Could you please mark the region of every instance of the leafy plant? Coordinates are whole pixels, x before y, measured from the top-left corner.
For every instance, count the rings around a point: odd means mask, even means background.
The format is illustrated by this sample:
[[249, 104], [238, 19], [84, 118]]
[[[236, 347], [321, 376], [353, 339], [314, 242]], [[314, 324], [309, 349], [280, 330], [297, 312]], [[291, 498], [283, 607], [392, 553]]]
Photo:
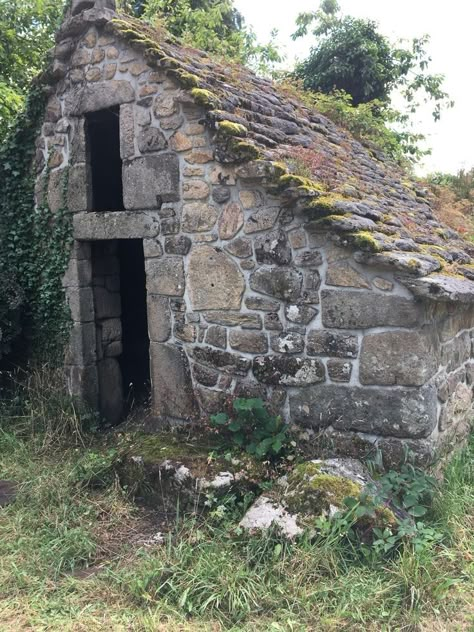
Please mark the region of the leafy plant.
[[253, 399], [237, 398], [233, 403], [234, 414], [230, 417], [227, 413], [222, 412], [211, 417], [211, 426], [219, 430], [222, 435], [226, 437], [233, 446], [259, 458], [275, 457], [280, 455], [289, 445], [288, 428], [280, 416], [271, 415], [267, 410], [263, 401], [257, 398]]

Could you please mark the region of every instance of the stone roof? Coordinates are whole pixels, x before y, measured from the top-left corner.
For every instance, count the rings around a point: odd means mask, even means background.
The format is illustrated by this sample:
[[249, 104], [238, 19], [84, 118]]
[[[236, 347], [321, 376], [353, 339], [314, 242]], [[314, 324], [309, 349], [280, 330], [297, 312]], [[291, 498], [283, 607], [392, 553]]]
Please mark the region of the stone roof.
[[[430, 206], [428, 194], [377, 149], [363, 145], [338, 126], [271, 81], [257, 76], [246, 68], [233, 64], [224, 64], [209, 57], [207, 53], [183, 45], [163, 30], [156, 30], [143, 22], [107, 9], [90, 9], [66, 20], [58, 34], [55, 58], [49, 72], [50, 79], [54, 80], [62, 42], [81, 33], [92, 25], [103, 26], [119, 35], [141, 52], [149, 65], [166, 71], [181, 83], [183, 98], [206, 107], [206, 123], [214, 132], [216, 159], [224, 163], [241, 163], [238, 168], [241, 178], [259, 181], [292, 204], [312, 222], [331, 232], [336, 240], [355, 249], [354, 256], [358, 262], [387, 266], [396, 270], [400, 279], [415, 294], [439, 300], [474, 301], [474, 245], [463, 240], [459, 234], [440, 222]], [[301, 157], [311, 164], [313, 176], [309, 179], [292, 172]]]

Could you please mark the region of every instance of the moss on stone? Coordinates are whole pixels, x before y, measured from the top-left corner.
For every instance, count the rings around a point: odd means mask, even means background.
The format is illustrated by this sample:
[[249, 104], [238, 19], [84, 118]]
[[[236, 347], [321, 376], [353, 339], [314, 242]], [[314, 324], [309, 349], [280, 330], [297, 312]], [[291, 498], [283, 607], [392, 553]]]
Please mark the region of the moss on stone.
[[173, 76], [186, 88], [199, 88], [200, 84], [200, 80], [198, 76], [188, 72], [181, 69], [173, 69], [168, 72]]
[[226, 136], [237, 137], [244, 137], [247, 135], [248, 131], [244, 125], [227, 120], [218, 122], [217, 127], [219, 133]]
[[285, 500], [289, 510], [296, 513], [319, 515], [328, 510], [331, 505], [342, 509], [345, 498], [350, 497], [359, 498], [362, 486], [344, 477], [327, 474], [321, 471], [320, 463], [308, 462], [298, 465], [288, 478], [288, 488], [285, 494]]
[[382, 247], [380, 245], [371, 233], [367, 231], [361, 231], [352, 235], [353, 239], [355, 245], [361, 249], [368, 252], [377, 253], [382, 251]]
[[230, 142], [228, 146], [228, 151], [233, 154], [237, 162], [245, 162], [255, 160], [260, 158], [260, 150], [253, 144], [249, 142], [243, 141], [239, 141], [232, 137]]
[[218, 97], [212, 92], [208, 90], [196, 87], [191, 90], [191, 94], [197, 104], [214, 109], [219, 106], [220, 101]]

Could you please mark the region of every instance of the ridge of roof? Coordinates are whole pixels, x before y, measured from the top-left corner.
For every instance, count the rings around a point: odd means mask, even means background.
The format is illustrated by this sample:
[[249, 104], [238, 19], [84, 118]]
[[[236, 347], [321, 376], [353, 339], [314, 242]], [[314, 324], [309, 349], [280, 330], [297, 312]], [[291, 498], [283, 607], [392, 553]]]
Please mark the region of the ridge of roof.
[[[417, 296], [429, 296], [432, 300], [474, 302], [474, 245], [467, 242], [456, 232], [439, 221], [430, 206], [427, 193], [381, 152], [362, 144], [341, 128], [268, 79], [259, 77], [250, 70], [234, 63], [224, 63], [211, 59], [207, 53], [182, 44], [163, 29], [155, 29], [143, 21], [105, 9], [89, 9], [66, 20], [57, 34], [55, 52], [64, 40], [76, 37], [92, 25], [102, 26], [125, 40], [142, 54], [150, 66], [164, 70], [178, 81], [186, 98], [206, 108], [206, 125], [215, 132], [214, 140], [216, 161], [226, 164], [236, 164], [239, 177], [260, 183], [296, 207], [314, 228], [328, 230], [341, 245], [352, 247], [358, 262], [389, 267], [395, 270], [400, 280]], [[311, 178], [304, 178], [291, 171], [300, 154], [318, 164]], [[54, 81], [54, 67], [48, 75]]]

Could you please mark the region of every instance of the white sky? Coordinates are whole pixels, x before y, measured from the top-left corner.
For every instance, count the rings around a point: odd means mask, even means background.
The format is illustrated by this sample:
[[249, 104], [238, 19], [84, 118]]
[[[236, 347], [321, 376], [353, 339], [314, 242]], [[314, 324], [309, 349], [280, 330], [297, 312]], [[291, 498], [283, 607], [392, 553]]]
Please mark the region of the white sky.
[[[433, 60], [429, 72], [444, 74], [446, 78], [444, 88], [455, 102], [454, 109], [443, 112], [441, 121], [434, 123], [429, 108], [417, 115], [418, 129], [428, 137], [428, 144], [432, 149], [432, 155], [427, 157], [418, 171], [423, 172], [438, 171], [454, 172], [463, 167], [470, 168], [474, 165], [474, 4], [471, 0], [367, 0], [339, 0], [342, 10], [346, 14], [373, 19], [379, 23], [381, 31], [393, 41], [399, 38], [412, 38], [427, 33], [432, 37], [428, 49]], [[248, 24], [253, 26], [260, 41], [267, 41], [271, 28], [277, 28], [279, 32], [278, 41], [286, 53], [288, 66], [296, 57], [303, 59], [309, 51], [312, 41], [310, 37], [293, 42], [290, 37], [295, 28], [295, 18], [299, 12], [314, 10], [319, 6], [319, 0], [235, 0], [235, 4], [244, 16]]]

